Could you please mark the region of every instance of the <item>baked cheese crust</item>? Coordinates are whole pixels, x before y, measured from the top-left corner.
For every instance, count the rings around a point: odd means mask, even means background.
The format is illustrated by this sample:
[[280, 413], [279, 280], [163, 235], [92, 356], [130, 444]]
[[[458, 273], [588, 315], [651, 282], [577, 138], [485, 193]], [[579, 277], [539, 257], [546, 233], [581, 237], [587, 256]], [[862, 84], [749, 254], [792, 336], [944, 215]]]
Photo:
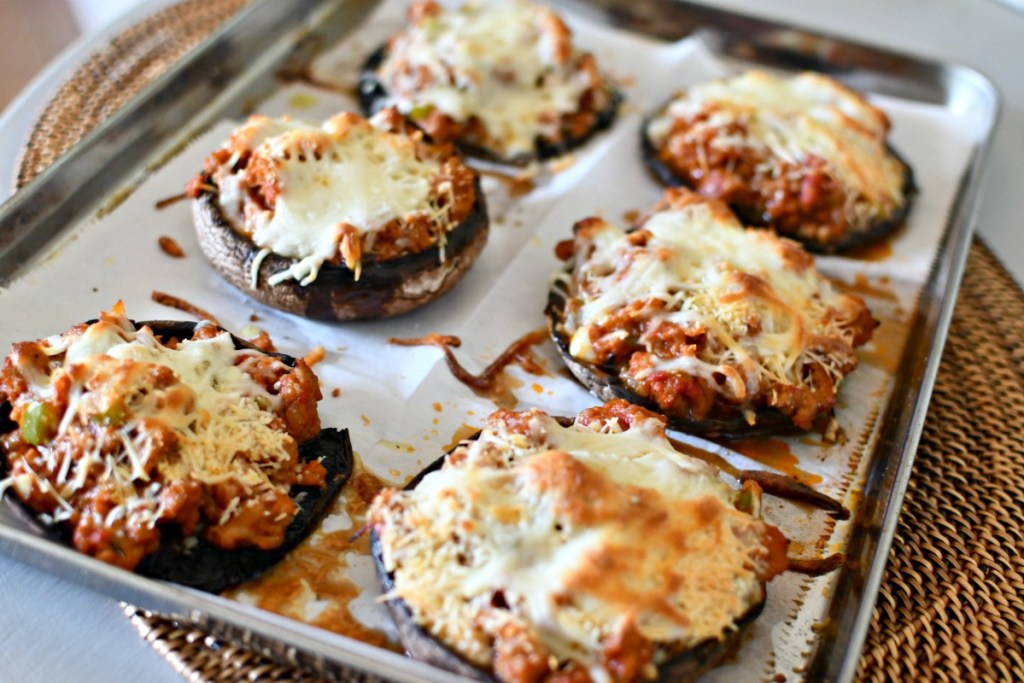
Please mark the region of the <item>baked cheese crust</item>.
[[378, 537], [384, 565], [395, 581], [389, 597], [404, 600], [418, 623], [462, 657], [505, 681], [624, 681], [652, 679], [660, 662], [706, 641], [719, 639], [764, 600], [764, 582], [785, 567], [786, 541], [777, 530], [736, 507], [738, 493], [721, 481], [715, 468], [674, 450], [666, 438], [664, 418], [622, 400], [584, 411], [570, 427], [537, 410], [518, 413], [501, 410], [489, 417], [479, 437], [456, 448], [440, 470], [428, 474], [410, 491], [387, 490], [376, 498], [369, 521]]

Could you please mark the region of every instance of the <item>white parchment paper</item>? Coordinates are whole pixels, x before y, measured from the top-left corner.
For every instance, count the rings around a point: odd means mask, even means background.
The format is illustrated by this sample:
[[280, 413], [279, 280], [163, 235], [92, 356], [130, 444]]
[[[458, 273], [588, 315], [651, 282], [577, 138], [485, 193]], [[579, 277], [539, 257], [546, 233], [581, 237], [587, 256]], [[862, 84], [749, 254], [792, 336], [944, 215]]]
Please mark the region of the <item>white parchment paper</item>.
[[[171, 293], [213, 313], [228, 329], [241, 330], [254, 314], [283, 352], [299, 355], [320, 344], [327, 356], [315, 369], [325, 385], [321, 413], [325, 426], [349, 427], [355, 451], [370, 470], [397, 486], [440, 455], [456, 434], [479, 423], [495, 407], [452, 378], [437, 349], [388, 346], [388, 337], [412, 337], [434, 332], [459, 335], [464, 343], [458, 355], [471, 370], [480, 370], [519, 335], [542, 326], [549, 278], [559, 266], [552, 247], [570, 236], [573, 222], [595, 213], [625, 225], [627, 214], [652, 206], [662, 190], [645, 172], [638, 152], [641, 119], [679, 88], [730, 72], [697, 38], [665, 45], [571, 16], [566, 17], [583, 47], [595, 52], [603, 69], [621, 81], [626, 101], [616, 125], [573, 154], [570, 163], [541, 172], [528, 195], [511, 196], [507, 184], [489, 177], [484, 181], [492, 216], [491, 239], [477, 264], [448, 296], [416, 312], [388, 321], [337, 324], [309, 321], [262, 307], [220, 279], [198, 250], [187, 203], [156, 210], [156, 201], [179, 193], [237, 122], [221, 122], [155, 172], [113, 213], [73, 228], [0, 295], [0, 345], [57, 333], [123, 300], [130, 316], [139, 320], [186, 317], [151, 301], [153, 290]], [[968, 110], [872, 96], [893, 121], [892, 143], [913, 165], [921, 191], [906, 228], [893, 239], [888, 257], [867, 261], [832, 256], [818, 261], [824, 272], [849, 283], [866, 298], [883, 326], [862, 353], [861, 367], [843, 384], [837, 413], [842, 439], [829, 445], [812, 436], [787, 438], [783, 445], [795, 458], [795, 468], [817, 481], [817, 487], [853, 506], [892, 382], [916, 297], [935, 256], [955, 191], [981, 125]], [[814, 626], [824, 615], [833, 578], [785, 574], [770, 584], [768, 603], [733, 660], [707, 675], [707, 680], [772, 680], [778, 675], [797, 680], [814, 643]], [[356, 105], [349, 96], [361, 60], [403, 22], [404, 3], [387, 2], [355, 36], [322, 56], [311, 71], [317, 80], [338, 84], [336, 91], [304, 83], [285, 84], [259, 111], [316, 120]], [[542, 377], [511, 370], [521, 383], [515, 394], [521, 409], [536, 407], [568, 416], [596, 400], [558, 369], [561, 365], [550, 342], [536, 351], [552, 372]], [[786, 503], [771, 502], [767, 516], [797, 542], [799, 554], [818, 556], [844, 548], [849, 525]], [[360, 621], [380, 629], [390, 628], [367, 557], [345, 557], [340, 569], [365, 590], [349, 607]], [[344, 499], [327, 521], [329, 530], [353, 529], [360, 523], [344, 514]], [[170, 236], [186, 249], [187, 258], [171, 259], [156, 246], [160, 235]], [[314, 595], [304, 610], [313, 615], [324, 607]]]

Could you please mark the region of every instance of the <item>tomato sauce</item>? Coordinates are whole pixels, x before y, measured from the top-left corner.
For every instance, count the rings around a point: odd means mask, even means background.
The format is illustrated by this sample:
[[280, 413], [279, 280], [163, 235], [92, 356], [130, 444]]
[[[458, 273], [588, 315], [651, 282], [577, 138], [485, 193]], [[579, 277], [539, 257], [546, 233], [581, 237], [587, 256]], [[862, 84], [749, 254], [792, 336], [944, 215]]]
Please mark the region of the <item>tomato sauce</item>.
[[388, 485], [369, 470], [357, 459], [354, 471], [344, 490], [344, 500], [337, 503], [333, 514], [339, 514], [340, 508], [351, 522], [349, 526], [328, 531], [321, 530], [286, 556], [279, 564], [262, 576], [227, 592], [227, 597], [245, 602], [250, 602], [263, 609], [383, 648], [400, 651], [384, 632], [366, 626], [351, 613], [350, 605], [361, 590], [348, 576], [349, 556], [371, 558], [369, 534], [361, 533], [367, 510], [374, 497]]

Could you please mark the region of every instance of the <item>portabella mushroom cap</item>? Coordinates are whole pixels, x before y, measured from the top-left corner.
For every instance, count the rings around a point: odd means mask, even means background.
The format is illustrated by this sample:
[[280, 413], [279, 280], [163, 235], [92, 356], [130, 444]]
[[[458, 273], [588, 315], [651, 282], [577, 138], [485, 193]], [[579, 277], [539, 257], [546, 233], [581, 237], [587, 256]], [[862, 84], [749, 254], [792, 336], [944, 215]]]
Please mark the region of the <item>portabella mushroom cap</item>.
[[[199, 535], [186, 537], [173, 525], [161, 525], [161, 542], [157, 551], [143, 558], [134, 571], [138, 574], [211, 592], [218, 592], [247, 580], [255, 578], [277, 563], [312, 532], [331, 506], [339, 491], [351, 475], [354, 461], [347, 429], [324, 428], [319, 435], [299, 446], [299, 460], [304, 462], [319, 458], [327, 473], [324, 488], [295, 485], [289, 493], [298, 508], [281, 545], [269, 550], [247, 547], [230, 550], [215, 547]], [[5, 504], [40, 536], [70, 546], [70, 536], [67, 532], [42, 524], [31, 510], [10, 494], [2, 499]], [[149, 326], [160, 338], [189, 339], [198, 323], [185, 321], [142, 321], [134, 323], [136, 327]], [[17, 429], [17, 424], [10, 420], [10, 403], [0, 404], [0, 434]], [[285, 354], [269, 353], [291, 367], [296, 359]], [[7, 475], [8, 464], [4, 455], [0, 450], [0, 477]], [[235, 347], [255, 349], [250, 343], [232, 335]]]
[[363, 255], [361, 276], [357, 281], [352, 271], [341, 265], [323, 263], [314, 282], [304, 286], [292, 278], [271, 286], [267, 279], [290, 268], [294, 260], [271, 253], [260, 263], [256, 289], [251, 288], [252, 264], [261, 250], [253, 241], [234, 230], [219, 207], [216, 194], [205, 191], [193, 202], [193, 218], [201, 250], [220, 274], [235, 287], [263, 304], [308, 318], [328, 320], [354, 320], [392, 317], [420, 307], [441, 296], [455, 285], [476, 260], [486, 244], [489, 227], [486, 202], [478, 175], [474, 182], [475, 202], [467, 218], [447, 233], [443, 261], [438, 247], [380, 262], [371, 255]]
[[[790, 233], [779, 233], [784, 237], [798, 242], [811, 252], [825, 255], [846, 252], [878, 241], [891, 234], [904, 225], [918, 192], [913, 170], [907, 161], [888, 142], [885, 148], [900, 164], [904, 172], [903, 192], [904, 202], [892, 215], [863, 229], [847, 231], [841, 238], [833, 242], [826, 243]], [[692, 188], [685, 180], [674, 173], [658, 156], [657, 150], [647, 134], [649, 123], [669, 105], [667, 103], [654, 114], [644, 119], [640, 129], [642, 156], [646, 167], [658, 182], [667, 187], [687, 186]], [[729, 207], [745, 226], [763, 228], [772, 228], [771, 222], [766, 222], [761, 213], [730, 203]]]
[[[498, 680], [490, 673], [468, 662], [416, 622], [407, 603], [400, 598], [391, 598], [383, 601], [397, 628], [400, 643], [411, 658], [473, 680], [490, 683]], [[741, 642], [745, 630], [763, 610], [766, 598], [765, 585], [762, 581], [762, 599], [749, 608], [720, 639], [710, 639], [672, 657], [658, 666], [659, 681], [689, 681], [715, 667], [734, 652]], [[380, 541], [376, 531], [370, 528], [371, 551], [379, 580], [386, 595], [395, 588], [393, 575], [386, 570]], [[412, 491], [428, 474], [441, 469], [451, 450], [416, 475], [404, 488]], [[567, 417], [555, 417], [562, 426], [570, 426], [575, 420]], [[479, 432], [468, 438], [473, 439], [479, 438]]]
[[[583, 135], [575, 136], [570, 135], [554, 143], [542, 138], [536, 138], [534, 154], [523, 153], [507, 156], [502, 156], [485, 147], [457, 140], [454, 144], [459, 151], [467, 156], [502, 164], [517, 166], [524, 166], [534, 161], [552, 159], [566, 154], [580, 147], [598, 133], [610, 127], [614, 122], [624, 98], [618, 89], [606, 82], [605, 84], [609, 99], [606, 106], [595, 113], [595, 123]], [[371, 54], [363, 65], [359, 79], [358, 96], [362, 113], [367, 117], [371, 116], [387, 106], [388, 91], [377, 76], [377, 70], [387, 55], [387, 46], [383, 45]], [[407, 117], [408, 122], [416, 127], [416, 121]], [[425, 134], [429, 140], [429, 134]]]
[[787, 415], [773, 408], [764, 409], [756, 413], [753, 424], [738, 410], [733, 414], [715, 414], [714, 408], [709, 416], [696, 420], [684, 415], [667, 412], [655, 403], [629, 389], [617, 375], [615, 369], [586, 362], [573, 357], [569, 350], [569, 342], [564, 327], [564, 316], [566, 301], [564, 285], [555, 278], [549, 292], [545, 313], [551, 337], [566, 366], [577, 380], [592, 394], [603, 401], [620, 398], [664, 416], [667, 420], [669, 428], [688, 433], [717, 437], [736, 438], [762, 435], [794, 433], [801, 431]]

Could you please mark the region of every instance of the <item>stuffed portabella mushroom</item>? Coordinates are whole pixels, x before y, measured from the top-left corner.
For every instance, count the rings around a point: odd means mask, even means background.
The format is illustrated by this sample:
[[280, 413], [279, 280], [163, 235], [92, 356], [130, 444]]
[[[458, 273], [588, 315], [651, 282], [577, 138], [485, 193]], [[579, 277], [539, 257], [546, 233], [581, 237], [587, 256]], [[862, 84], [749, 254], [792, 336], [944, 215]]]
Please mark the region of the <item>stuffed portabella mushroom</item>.
[[215, 592], [254, 577], [276, 563], [314, 529], [351, 473], [353, 459], [346, 430], [321, 429], [316, 403], [321, 397], [317, 378], [302, 360], [262, 352], [213, 325], [171, 321], [132, 323], [119, 308], [61, 335], [15, 344], [0, 373], [0, 490], [6, 491], [6, 501], [54, 537], [97, 559], [141, 574]]
[[446, 9], [432, 0], [416, 0], [408, 11], [409, 26], [391, 37], [365, 64], [360, 86], [361, 105], [367, 114], [392, 105], [436, 142], [454, 142], [467, 154], [500, 162], [518, 164], [561, 155], [577, 147], [614, 121], [621, 98], [617, 91], [599, 71], [594, 56], [573, 46], [571, 33], [560, 17], [548, 7], [520, 0], [493, 4], [467, 3], [456, 9]]
[[187, 187], [201, 249], [222, 276], [254, 299], [285, 311], [312, 318], [338, 320], [391, 317], [417, 308], [448, 292], [476, 260], [486, 243], [489, 227], [485, 201], [477, 174], [462, 163], [449, 146], [427, 144], [418, 130], [406, 130], [403, 119], [393, 110], [385, 110], [369, 121], [349, 112], [336, 115], [320, 126], [256, 115], [235, 131], [227, 143], [207, 158], [203, 172]]
[[883, 238], [904, 223], [917, 192], [911, 168], [886, 142], [890, 124], [886, 115], [855, 92], [826, 76], [811, 71], [785, 78], [758, 70], [732, 77], [698, 84], [685, 90], [647, 120], [642, 131], [643, 155], [654, 175], [666, 185], [687, 185], [705, 196], [726, 201], [745, 224], [770, 228], [818, 253], [842, 252]]
[[626, 232], [597, 217], [576, 223], [574, 241], [561, 245], [561, 255], [571, 259], [567, 269], [554, 280], [546, 312], [554, 341], [571, 372], [593, 393], [602, 399], [624, 398], [666, 415], [673, 428], [712, 435], [733, 436], [812, 429], [817, 420], [830, 418], [839, 384], [857, 365], [856, 347], [867, 342], [877, 324], [860, 298], [840, 292], [816, 270], [813, 259], [797, 244], [762, 230], [744, 229], [724, 204], [674, 187], [635, 228]]
[[391, 610], [410, 655], [471, 678], [511, 682], [597, 681], [688, 680], [718, 662], [739, 639], [742, 627], [756, 617], [765, 601], [765, 583], [788, 566], [786, 537], [760, 519], [760, 494], [756, 484], [731, 489], [711, 466], [674, 450], [666, 437], [664, 418], [621, 400], [581, 412], [576, 421], [555, 418], [537, 410], [493, 413], [476, 440], [465, 442], [403, 490], [385, 490], [369, 511], [375, 554]]

